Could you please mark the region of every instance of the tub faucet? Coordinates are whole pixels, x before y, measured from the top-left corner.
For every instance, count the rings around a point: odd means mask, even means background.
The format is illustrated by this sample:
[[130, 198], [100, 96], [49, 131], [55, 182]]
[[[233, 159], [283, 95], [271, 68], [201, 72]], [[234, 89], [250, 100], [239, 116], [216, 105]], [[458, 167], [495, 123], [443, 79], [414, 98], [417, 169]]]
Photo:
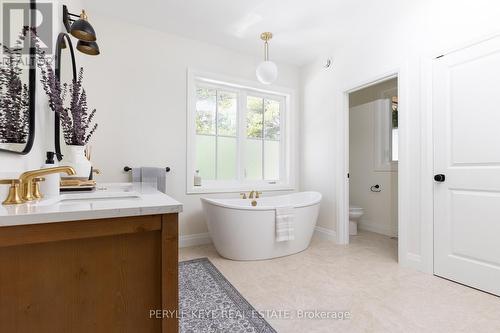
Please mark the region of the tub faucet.
[[254, 199], [254, 198], [258, 199], [262, 193], [262, 192], [257, 191], [253, 190], [249, 193], [249, 194], [248, 198], [250, 199]]

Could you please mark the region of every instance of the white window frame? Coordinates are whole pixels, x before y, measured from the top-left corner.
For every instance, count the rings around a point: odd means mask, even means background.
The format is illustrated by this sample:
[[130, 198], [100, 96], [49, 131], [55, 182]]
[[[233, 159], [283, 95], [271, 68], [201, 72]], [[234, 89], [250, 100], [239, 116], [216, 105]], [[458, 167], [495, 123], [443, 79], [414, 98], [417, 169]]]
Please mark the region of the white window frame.
[[[296, 137], [292, 135], [292, 128], [295, 124], [294, 91], [290, 89], [273, 86], [261, 86], [254, 82], [248, 82], [215, 74], [195, 70], [190, 68], [188, 72], [187, 89], [187, 145], [186, 194], [209, 193], [229, 193], [253, 190], [270, 191], [295, 190], [296, 142]], [[193, 181], [195, 169], [196, 147], [196, 88], [199, 85], [216, 88], [231, 92], [236, 92], [238, 96], [238, 149], [237, 153], [238, 159], [237, 174], [238, 180], [233, 181], [215, 180], [202, 180], [202, 186], [195, 186]], [[246, 117], [242, 114], [246, 108], [246, 99], [248, 95], [276, 100], [280, 102], [280, 109], [285, 111], [280, 113], [280, 135], [281, 147], [280, 180], [273, 181], [265, 180], [251, 181], [245, 179], [242, 166], [243, 158], [241, 154], [243, 150], [244, 140], [240, 139], [246, 137]]]
[[392, 161], [392, 104], [391, 99], [386, 98], [375, 100], [371, 105], [373, 117], [374, 131], [374, 171], [381, 172], [397, 172], [398, 168], [398, 161]]

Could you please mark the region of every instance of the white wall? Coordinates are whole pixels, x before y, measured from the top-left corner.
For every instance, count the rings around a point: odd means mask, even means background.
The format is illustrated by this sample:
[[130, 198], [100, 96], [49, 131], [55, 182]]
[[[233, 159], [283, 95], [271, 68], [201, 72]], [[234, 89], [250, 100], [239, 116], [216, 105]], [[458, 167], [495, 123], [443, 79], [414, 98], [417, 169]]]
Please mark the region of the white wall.
[[[120, 20], [89, 13], [91, 21], [97, 32], [101, 55], [94, 57], [87, 56], [76, 51], [77, 63], [85, 69], [84, 85], [88, 93], [89, 107], [97, 108], [96, 120], [100, 125], [91, 143], [93, 147], [93, 164], [103, 172], [97, 181], [129, 181], [129, 174], [123, 172], [123, 166], [170, 166], [172, 170], [168, 176], [168, 193], [185, 205], [180, 218], [180, 231], [183, 236], [207, 232], [201, 210], [200, 195], [186, 195], [186, 76], [188, 67], [249, 81], [256, 81], [255, 69], [261, 59], [236, 53], [216, 46], [152, 30]], [[0, 173], [11, 176], [28, 169], [38, 168], [44, 160], [45, 151], [53, 149], [53, 116], [47, 105], [44, 91], [38, 85], [37, 98], [37, 121], [35, 144], [31, 153], [25, 157], [0, 152]], [[279, 64], [279, 78], [276, 84], [283, 87], [297, 91], [296, 102], [300, 91], [298, 67]], [[61, 3], [57, 2], [54, 8], [56, 32], [63, 31], [60, 21]], [[78, 12], [84, 7], [81, 0], [64, 1], [72, 12]], [[232, 197], [238, 194], [217, 194]], [[297, 106], [293, 112], [298, 112]]]
[[[358, 227], [362, 229], [390, 236], [397, 236], [397, 208], [398, 198], [397, 194], [398, 180], [397, 169], [390, 171], [381, 171], [375, 168], [375, 146], [374, 141], [377, 134], [375, 126], [374, 113], [379, 104], [373, 101], [350, 108], [349, 113], [349, 203], [364, 208], [364, 214], [360, 219]], [[376, 184], [380, 185], [380, 192], [370, 192], [370, 187]], [[385, 134], [389, 136], [390, 132]]]
[[[90, 12], [91, 21], [97, 32], [101, 56], [83, 59], [86, 75], [84, 81], [88, 91], [89, 106], [97, 108], [96, 120], [99, 127], [91, 143], [93, 147], [93, 164], [103, 172], [98, 181], [129, 181], [130, 175], [122, 171], [124, 166], [170, 166], [172, 171], [167, 176], [168, 193], [184, 204], [184, 211], [180, 216], [180, 235], [200, 234], [207, 231], [202, 214], [200, 195], [186, 195], [186, 89], [187, 68], [192, 67], [204, 71], [255, 82], [255, 68], [261, 59], [242, 55], [219, 47], [161, 32]], [[278, 63], [279, 73], [278, 85], [300, 91], [298, 68]], [[219, 197], [225, 196], [238, 197], [237, 193], [215, 195]]]
[[[324, 196], [319, 223], [323, 227], [335, 230], [337, 221], [337, 204], [339, 200], [337, 188], [345, 182], [343, 153], [344, 145], [345, 105], [344, 92], [357, 86], [379, 78], [384, 75], [399, 70], [401, 74], [400, 104], [405, 106], [406, 115], [401, 114], [401, 122], [410, 129], [401, 135], [401, 142], [411, 147], [400, 156], [400, 180], [407, 192], [399, 193], [408, 199], [399, 206], [406, 212], [404, 229], [400, 229], [400, 243], [405, 246], [400, 253], [402, 263], [426, 271], [432, 272], [432, 195], [433, 191], [432, 174], [431, 71], [433, 57], [477, 38], [500, 31], [500, 5], [495, 1], [456, 1], [446, 0], [410, 1], [388, 0], [379, 3], [386, 9], [378, 24], [365, 25], [361, 22], [357, 22], [359, 34], [346, 31], [346, 38], [342, 46], [325, 55], [302, 70], [303, 98], [303, 118], [302, 183], [304, 189], [320, 190]], [[325, 70], [322, 66], [325, 58], [332, 55], [334, 59], [333, 68]], [[407, 171], [401, 175], [401, 166]]]

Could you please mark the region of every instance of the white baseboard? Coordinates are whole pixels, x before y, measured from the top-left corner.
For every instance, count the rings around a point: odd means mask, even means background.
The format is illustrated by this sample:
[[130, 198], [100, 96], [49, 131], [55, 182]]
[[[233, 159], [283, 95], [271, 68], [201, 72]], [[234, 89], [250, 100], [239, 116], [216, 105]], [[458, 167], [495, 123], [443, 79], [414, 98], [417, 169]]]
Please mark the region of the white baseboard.
[[396, 237], [398, 235], [395, 235], [392, 231], [387, 228], [381, 227], [375, 224], [367, 223], [358, 223], [358, 229], [363, 230], [380, 234], [392, 237]]
[[315, 235], [320, 238], [326, 240], [336, 241], [336, 231], [325, 228], [324, 227], [316, 226], [314, 232]]
[[407, 260], [420, 264], [422, 260], [421, 261], [421, 256], [417, 254], [411, 253], [407, 253], [406, 256]]
[[404, 253], [400, 255], [399, 256], [399, 261], [402, 266], [426, 273], [431, 274], [433, 274], [433, 269], [431, 268], [430, 270], [426, 267], [422, 261], [422, 256], [414, 253], [407, 252], [409, 253]]
[[203, 245], [212, 243], [209, 233], [200, 233], [198, 234], [194, 234], [182, 236], [180, 236], [179, 241], [179, 247], [181, 248], [193, 246]]

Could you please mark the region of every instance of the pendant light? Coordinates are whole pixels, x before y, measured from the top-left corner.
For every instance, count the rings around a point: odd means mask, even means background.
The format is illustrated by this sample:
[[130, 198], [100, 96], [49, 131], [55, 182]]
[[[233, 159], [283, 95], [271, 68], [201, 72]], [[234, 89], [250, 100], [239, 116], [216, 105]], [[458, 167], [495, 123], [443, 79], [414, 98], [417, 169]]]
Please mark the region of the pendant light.
[[264, 42], [264, 61], [259, 64], [256, 70], [256, 74], [257, 78], [261, 83], [266, 84], [271, 84], [277, 79], [278, 75], [278, 69], [275, 63], [269, 60], [269, 41], [273, 36], [271, 32], [263, 32], [260, 37]]

